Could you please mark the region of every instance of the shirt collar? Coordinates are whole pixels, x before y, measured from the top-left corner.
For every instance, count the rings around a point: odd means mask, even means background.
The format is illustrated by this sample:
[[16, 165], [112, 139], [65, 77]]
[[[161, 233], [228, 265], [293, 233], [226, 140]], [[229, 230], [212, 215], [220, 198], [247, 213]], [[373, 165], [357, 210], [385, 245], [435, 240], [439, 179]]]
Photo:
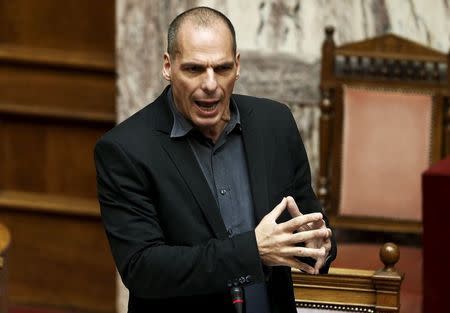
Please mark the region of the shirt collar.
[[[181, 114], [177, 109], [174, 101], [172, 92], [172, 88], [170, 87], [167, 94], [169, 106], [173, 116], [173, 124], [172, 129], [170, 135], [171, 138], [177, 138], [185, 136], [193, 129], [194, 129], [194, 125]], [[240, 115], [238, 107], [233, 98], [230, 98], [230, 120], [227, 124], [224, 129], [224, 133], [227, 135], [235, 129], [241, 130], [241, 126]]]

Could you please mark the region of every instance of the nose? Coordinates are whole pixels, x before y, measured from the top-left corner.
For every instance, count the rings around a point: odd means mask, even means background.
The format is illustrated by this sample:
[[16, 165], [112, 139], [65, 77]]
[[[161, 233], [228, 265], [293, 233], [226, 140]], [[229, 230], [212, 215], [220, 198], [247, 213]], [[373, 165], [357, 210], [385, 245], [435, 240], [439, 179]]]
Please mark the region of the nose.
[[206, 71], [204, 78], [203, 84], [202, 85], [202, 89], [203, 89], [205, 93], [212, 93], [217, 89], [218, 85], [215, 72], [214, 73], [214, 69], [210, 68], [209, 67]]

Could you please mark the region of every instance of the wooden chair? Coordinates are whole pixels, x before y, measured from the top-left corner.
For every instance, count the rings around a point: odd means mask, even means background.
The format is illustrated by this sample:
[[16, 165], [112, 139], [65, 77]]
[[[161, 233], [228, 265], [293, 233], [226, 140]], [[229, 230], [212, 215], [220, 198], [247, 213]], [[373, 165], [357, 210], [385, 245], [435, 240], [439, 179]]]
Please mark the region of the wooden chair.
[[348, 269], [340, 268], [330, 268], [329, 275], [307, 275], [293, 269], [293, 280], [297, 309], [300, 313], [327, 312], [365, 312], [369, 313], [382, 312], [399, 312], [400, 308], [400, 289], [403, 278], [403, 274], [399, 273], [394, 267], [400, 256], [398, 247], [395, 244], [387, 243], [380, 250], [380, 259], [384, 264], [384, 268], [377, 271]]
[[334, 29], [327, 26], [325, 40], [322, 47], [320, 141], [320, 166], [317, 186], [318, 195], [335, 229], [351, 229], [412, 234], [420, 234], [422, 230], [420, 174], [433, 163], [450, 153], [450, 108], [449, 104], [450, 74], [450, 56], [392, 34], [383, 35], [378, 37], [336, 47], [333, 38]]
[[0, 224], [0, 313], [7, 313], [7, 307], [8, 309], [7, 300], [7, 254], [11, 239], [10, 233], [6, 227]]

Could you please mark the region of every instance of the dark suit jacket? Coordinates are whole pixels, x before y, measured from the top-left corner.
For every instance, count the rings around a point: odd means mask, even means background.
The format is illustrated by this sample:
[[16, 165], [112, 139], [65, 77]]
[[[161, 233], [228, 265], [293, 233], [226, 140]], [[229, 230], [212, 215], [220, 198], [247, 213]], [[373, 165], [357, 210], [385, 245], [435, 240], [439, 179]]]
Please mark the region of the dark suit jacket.
[[[181, 309], [186, 312], [233, 312], [227, 284], [233, 280], [245, 285], [266, 280], [273, 312], [296, 312], [290, 271], [289, 267], [275, 267], [264, 271], [258, 253], [254, 231], [243, 233], [229, 239], [217, 204], [187, 141], [183, 138], [171, 139], [170, 134], [173, 123], [173, 118], [167, 102], [167, 89], [154, 102], [111, 130], [100, 139], [95, 148], [99, 200], [102, 218], [118, 270], [124, 283], [130, 291], [129, 312], [161, 312]], [[242, 131], [254, 204], [256, 225], [284, 196], [293, 195], [304, 214], [322, 210], [310, 185], [310, 170], [305, 150], [290, 110], [284, 105], [270, 100], [238, 95], [232, 95], [240, 110]], [[289, 216], [285, 215], [280, 219], [287, 220]]]

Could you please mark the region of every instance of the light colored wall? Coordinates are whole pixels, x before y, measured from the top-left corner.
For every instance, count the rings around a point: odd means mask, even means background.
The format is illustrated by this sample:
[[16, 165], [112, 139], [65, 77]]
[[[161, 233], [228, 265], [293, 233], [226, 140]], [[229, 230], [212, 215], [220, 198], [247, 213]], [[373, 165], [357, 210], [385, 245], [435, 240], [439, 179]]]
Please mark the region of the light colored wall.
[[[308, 152], [314, 177], [318, 166], [318, 94], [320, 49], [324, 35], [323, 30], [326, 25], [336, 26], [335, 39], [337, 44], [363, 39], [387, 32], [392, 32], [444, 52], [450, 51], [450, 0], [248, 0], [116, 0], [117, 12], [117, 52], [118, 86], [117, 109], [119, 122], [151, 101], [162, 91], [165, 84], [160, 74], [168, 24], [179, 13], [193, 6], [206, 5], [220, 10], [230, 18], [236, 28], [238, 48], [241, 52], [241, 77], [236, 86], [235, 92], [280, 100], [290, 106], [299, 127]], [[126, 305], [124, 289], [120, 287], [120, 312], [125, 312]]]

